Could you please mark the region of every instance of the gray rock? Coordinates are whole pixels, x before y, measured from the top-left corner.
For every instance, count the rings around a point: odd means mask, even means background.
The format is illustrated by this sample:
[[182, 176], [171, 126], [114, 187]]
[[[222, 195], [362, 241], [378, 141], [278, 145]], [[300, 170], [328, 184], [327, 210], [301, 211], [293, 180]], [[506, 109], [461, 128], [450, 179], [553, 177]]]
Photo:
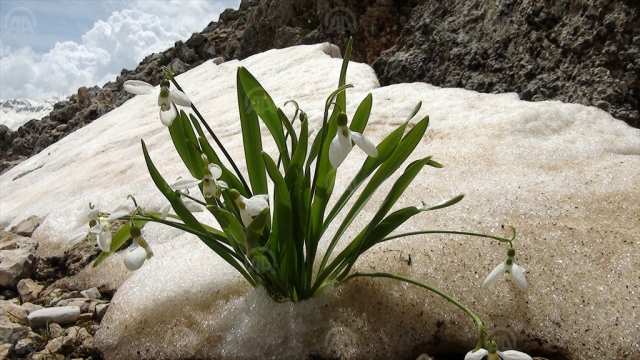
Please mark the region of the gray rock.
[[34, 215], [18, 223], [16, 226], [12, 227], [10, 231], [18, 235], [27, 237], [31, 237], [36, 228], [40, 225], [42, 219]]
[[37, 283], [31, 279], [23, 279], [18, 282], [17, 287], [18, 292], [23, 303], [26, 302], [32, 302], [38, 299], [39, 294], [40, 294], [44, 287], [44, 286]]
[[45, 349], [39, 352], [33, 353], [30, 358], [32, 360], [65, 360], [65, 355], [59, 354], [55, 354]]
[[75, 322], [80, 314], [80, 308], [77, 306], [67, 306], [63, 307], [59, 307], [47, 308], [35, 311], [29, 314], [27, 318], [32, 328], [38, 328], [50, 323], [56, 323], [62, 325], [71, 324]]
[[35, 343], [33, 339], [26, 337], [28, 338], [21, 339], [17, 341], [14, 347], [13, 353], [14, 353], [19, 356], [25, 356], [35, 351], [36, 345], [35, 347]]
[[12, 344], [3, 343], [1, 344], [0, 345], [0, 359], [9, 359], [9, 354], [11, 350], [12, 346], [13, 348]]
[[39, 310], [44, 308], [44, 307], [39, 305], [28, 302], [26, 302], [21, 305], [21, 306], [27, 313], [28, 314], [34, 311]]
[[71, 353], [75, 350], [75, 341], [71, 337], [65, 336], [61, 336], [55, 338], [48, 342], [46, 346], [45, 345], [45, 350], [49, 351], [50, 353], [67, 355]]
[[0, 343], [15, 344], [19, 340], [25, 338], [30, 333], [30, 328], [10, 321], [6, 316], [0, 316]]
[[100, 322], [108, 310], [109, 306], [109, 304], [97, 304], [94, 311], [94, 317]]
[[94, 287], [95, 288], [93, 288], [86, 290], [80, 292], [81, 296], [91, 299], [100, 299], [101, 297], [101, 295], [98, 289]]
[[26, 323], [26, 319], [28, 314], [27, 310], [18, 304], [16, 304], [12, 301], [0, 300], [0, 315], [5, 317], [12, 322], [17, 323]]
[[13, 250], [0, 250], [0, 286], [14, 289], [19, 281], [31, 277], [32, 273], [33, 273], [36, 259], [35, 252], [28, 248], [20, 248]]
[[52, 338], [56, 338], [61, 337], [66, 335], [66, 332], [64, 328], [60, 325], [56, 323], [52, 323], [48, 325], [48, 327], [49, 333]]
[[381, 55], [373, 64], [382, 86], [407, 82], [424, 82], [443, 87], [460, 87], [481, 92], [496, 93], [517, 92], [523, 100], [537, 101], [550, 99], [596, 106], [635, 127], [640, 127], [640, 73], [637, 69], [640, 58], [640, 29], [638, 25], [638, 5], [623, 0], [559, 1], [512, 2], [451, 0], [446, 2], [426, 2], [415, 8], [396, 45]]

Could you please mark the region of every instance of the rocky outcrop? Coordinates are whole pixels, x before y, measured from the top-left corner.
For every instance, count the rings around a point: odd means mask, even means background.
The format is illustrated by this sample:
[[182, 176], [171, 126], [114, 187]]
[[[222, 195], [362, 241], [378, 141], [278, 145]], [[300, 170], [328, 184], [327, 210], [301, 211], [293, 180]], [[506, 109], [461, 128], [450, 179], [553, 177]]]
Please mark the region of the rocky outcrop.
[[407, 82], [425, 82], [444, 87], [460, 87], [481, 92], [517, 92], [522, 99], [536, 101], [551, 99], [599, 107], [635, 127], [640, 127], [640, 8], [639, 3], [621, 0], [607, 1], [603, 0], [587, 1], [562, 0], [558, 1], [475, 1], [455, 0], [443, 2], [428, 2], [417, 7], [395, 46], [384, 53], [375, 61], [374, 66], [382, 85]]
[[142, 80], [157, 86], [162, 78], [161, 66], [166, 66], [180, 74], [210, 59], [221, 57], [225, 59], [241, 59], [274, 48], [280, 48], [302, 44], [311, 44], [329, 41], [344, 48], [351, 35], [359, 45], [353, 55], [355, 61], [371, 63], [385, 50], [393, 46], [403, 27], [409, 19], [412, 9], [420, 2], [416, 0], [399, 2], [390, 0], [342, 1], [325, 0], [321, 1], [299, 0], [292, 1], [270, 0], [243, 0], [238, 10], [228, 9], [221, 14], [218, 22], [211, 22], [202, 32], [193, 34], [188, 40], [176, 42], [174, 47], [163, 52], [149, 55], [133, 70], [123, 70], [114, 82], [109, 82], [102, 87], [80, 88], [76, 94], [56, 104], [52, 112], [41, 120], [31, 120], [15, 132], [0, 124], [0, 174], [72, 132], [82, 127], [122, 104], [132, 96], [124, 91], [122, 85], [126, 80], [133, 79]]

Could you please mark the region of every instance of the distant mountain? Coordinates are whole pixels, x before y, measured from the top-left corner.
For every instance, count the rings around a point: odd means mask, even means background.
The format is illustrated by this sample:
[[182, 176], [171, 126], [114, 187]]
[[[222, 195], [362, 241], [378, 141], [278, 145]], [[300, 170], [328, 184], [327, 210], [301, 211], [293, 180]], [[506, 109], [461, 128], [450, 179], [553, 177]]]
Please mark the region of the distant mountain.
[[42, 100], [20, 99], [0, 99], [0, 124], [4, 124], [10, 129], [15, 131], [24, 124], [33, 119], [41, 119], [49, 114], [53, 109], [53, 105], [61, 100], [57, 98]]

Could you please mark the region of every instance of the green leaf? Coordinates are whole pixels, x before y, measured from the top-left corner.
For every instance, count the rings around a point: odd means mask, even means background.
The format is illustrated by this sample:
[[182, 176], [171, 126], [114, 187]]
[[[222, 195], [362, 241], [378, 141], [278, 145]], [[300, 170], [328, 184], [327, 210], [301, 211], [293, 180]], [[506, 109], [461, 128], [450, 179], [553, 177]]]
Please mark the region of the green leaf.
[[363, 133], [368, 123], [373, 102], [371, 93], [369, 93], [363, 100], [358, 107], [349, 126], [350, 130], [354, 132]]
[[245, 99], [249, 99], [249, 104], [242, 106], [246, 109], [253, 109], [260, 117], [270, 132], [277, 146], [285, 168], [288, 166], [290, 160], [285, 139], [281, 118], [278, 113], [278, 109], [270, 96], [262, 86], [248, 70], [243, 67], [238, 67], [238, 86], [243, 88], [245, 95]]
[[252, 106], [243, 86], [241, 80], [241, 72], [239, 67], [237, 75], [237, 88], [239, 112], [241, 124], [246, 163], [253, 194], [265, 194], [268, 192], [267, 179], [263, 161], [261, 156], [262, 150], [262, 142], [260, 128], [257, 114]]

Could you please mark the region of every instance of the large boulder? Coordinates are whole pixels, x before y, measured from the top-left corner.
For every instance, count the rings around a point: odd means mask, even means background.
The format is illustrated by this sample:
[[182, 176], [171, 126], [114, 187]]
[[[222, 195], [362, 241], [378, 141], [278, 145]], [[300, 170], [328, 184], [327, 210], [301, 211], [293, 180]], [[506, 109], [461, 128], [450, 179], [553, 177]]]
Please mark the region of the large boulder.
[[477, 91], [494, 93], [517, 92], [523, 100], [538, 101], [552, 99], [599, 107], [635, 127], [640, 127], [640, 24], [638, 3], [621, 0], [575, 1], [571, 0], [526, 2], [485, 0], [481, 1], [453, 0], [444, 2], [427, 2], [415, 8], [396, 45], [381, 55], [374, 64], [382, 85], [420, 81], [444, 87], [459, 87]]

